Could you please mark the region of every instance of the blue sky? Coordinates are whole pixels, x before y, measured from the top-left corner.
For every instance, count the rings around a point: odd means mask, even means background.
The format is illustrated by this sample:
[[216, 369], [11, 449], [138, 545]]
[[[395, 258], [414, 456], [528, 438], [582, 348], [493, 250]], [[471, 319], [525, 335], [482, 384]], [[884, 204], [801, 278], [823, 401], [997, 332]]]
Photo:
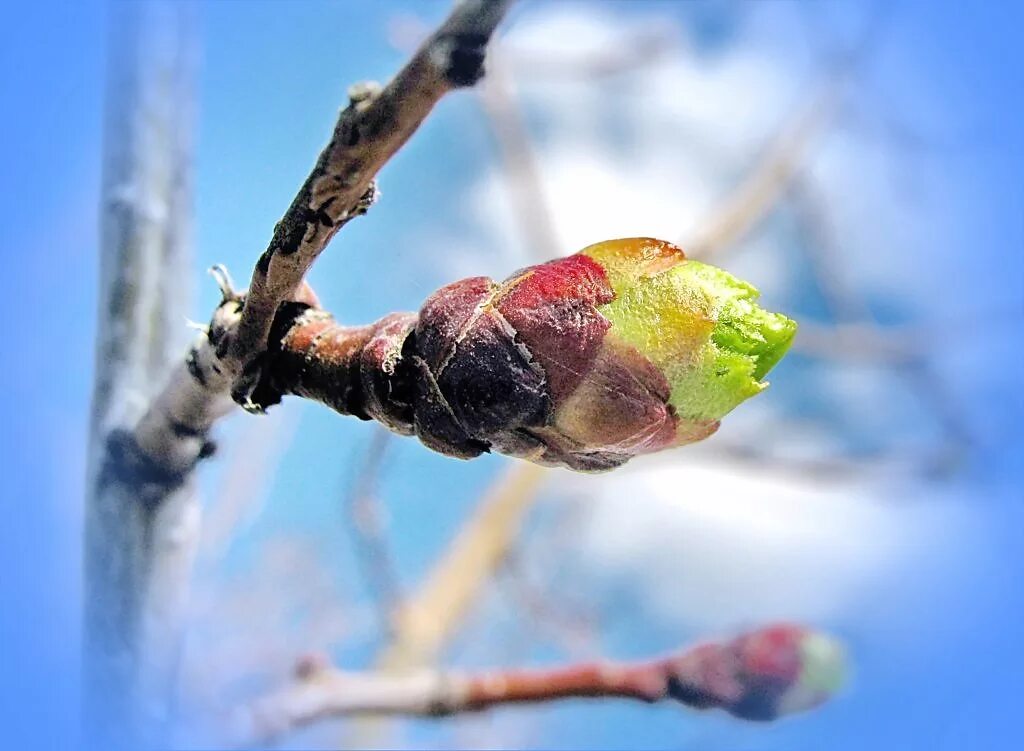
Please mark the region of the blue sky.
[[[919, 125], [948, 157], [936, 163], [924, 148], [897, 163], [909, 206], [919, 203], [912, 236], [892, 213], [871, 228], [871, 165], [835, 189], [854, 236], [925, 238], [927, 244], [855, 266], [881, 317], [947, 319], [992, 305], [1017, 317], [1008, 327], [982, 322], [973, 336], [940, 338], [939, 364], [979, 440], [967, 463], [942, 487], [925, 481], [876, 483], [871, 492], [905, 503], [931, 504], [949, 498], [970, 511], [970, 540], [934, 553], [942, 576], [912, 596], [884, 570], [856, 600], [871, 628], [845, 614], [822, 617], [848, 639], [857, 664], [849, 696], [815, 714], [767, 727], [626, 704], [574, 705], [538, 712], [532, 743], [561, 747], [609, 745], [722, 749], [1000, 748], [1015, 737], [1024, 599], [1020, 593], [1022, 506], [1019, 469], [1024, 361], [1018, 343], [1024, 296], [1024, 143], [1020, 97], [1024, 67], [1016, 39], [1021, 13], [1008, 7], [902, 3], [892, 13], [892, 29], [867, 73], [868, 113], [893, 112]], [[5, 169], [1, 171], [8, 355], [1, 378], [6, 405], [4, 472], [8, 522], [0, 528], [3, 606], [0, 616], [0, 697], [7, 738], [40, 744], [73, 738], [77, 671], [81, 500], [96, 300], [97, 221], [105, 34], [105, 8], [91, 0], [75, 4], [17, 3], [9, 7], [2, 63]], [[445, 2], [240, 2], [204, 4], [198, 131], [193, 318], [203, 319], [216, 295], [202, 269], [222, 261], [242, 280], [316, 156], [351, 81], [387, 78], [406, 56], [385, 37], [388, 20], [401, 15], [437, 19]], [[501, 275], [522, 261], [522, 250], [488, 197], [496, 159], [493, 137], [470, 93], [449, 98], [381, 175], [382, 201], [368, 216], [349, 225], [314, 270], [312, 279], [324, 302], [343, 320], [366, 321], [395, 309], [412, 309], [435, 288], [469, 267]], [[284, 533], [301, 536], [330, 564], [339, 594], [361, 598], [336, 499], [367, 436], [366, 428], [311, 406], [289, 405], [295, 432], [261, 510], [224, 566], [245, 570], [262, 540]], [[400, 577], [407, 586], [418, 579], [504, 461], [451, 462], [405, 440], [394, 449], [383, 493], [390, 506]], [[714, 64], [742, 45], [795, 59], [785, 71], [808, 71], [809, 48], [792, 26], [772, 20], [793, 15], [797, 3], [760, 4], [752, 22], [741, 3], [561, 2], [573, 12], [672, 22], [684, 30], [694, 58]], [[617, 653], [642, 653], [672, 645], [677, 620], [655, 621], [628, 577], [588, 594], [634, 609], [602, 642]], [[567, 244], [586, 237], [588, 211], [597, 225], [602, 211], [565, 195], [576, 174], [569, 163], [548, 184]], [[525, 92], [529, 127], [557, 166], [558, 129], [577, 126], [546, 112], [541, 88]], [[851, 36], [867, 5], [828, 2], [814, 15], [821, 28]], [[787, 371], [779, 370], [777, 404], [814, 414], [810, 393], [784, 385]], [[818, 311], [812, 293], [779, 282], [777, 295], [812, 319]], [[602, 138], [628, 155], [635, 122], [610, 118]], [[410, 742], [453, 742], [434, 724], [416, 723], [403, 738]], [[364, 629], [343, 654], [354, 663], [367, 660], [376, 638]], [[503, 638], [500, 604], [483, 609], [500, 620], [474, 632], [488, 648]], [[892, 432], [928, 433], [929, 419], [907, 407], [909, 417]], [[824, 181], [851, 167], [839, 143], [835, 165], [822, 167]], [[860, 370], [844, 375], [852, 394], [874, 376]], [[494, 652], [462, 646], [465, 661], [484, 660]], [[215, 492], [219, 468], [204, 469], [205, 492]], [[736, 261], [761, 274], [754, 247]], [[515, 22], [543, 10], [536, 0], [524, 3]], [[906, 610], [914, 602], [914, 619], [866, 617]], [[515, 712], [500, 714], [498, 727], [517, 725]], [[529, 658], [550, 656], [543, 645], [530, 645]], [[419, 494], [429, 477], [433, 498], [410, 500]], [[734, 163], [725, 162], [717, 178], [727, 182]], [[773, 236], [786, 234], [785, 215]]]

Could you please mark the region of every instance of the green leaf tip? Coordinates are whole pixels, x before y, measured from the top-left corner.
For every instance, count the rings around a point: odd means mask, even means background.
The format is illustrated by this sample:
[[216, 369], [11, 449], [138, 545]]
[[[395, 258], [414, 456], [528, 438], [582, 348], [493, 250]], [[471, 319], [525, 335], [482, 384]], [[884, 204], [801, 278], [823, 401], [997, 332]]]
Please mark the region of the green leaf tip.
[[[612, 334], [637, 348], [664, 373], [670, 388], [670, 403], [682, 420], [699, 422], [716, 421], [768, 385], [763, 379], [788, 351], [796, 332], [797, 323], [786, 316], [763, 309], [756, 303], [760, 293], [755, 287], [718, 268], [686, 257], [674, 245], [640, 237], [631, 241], [613, 241], [612, 247], [593, 246], [583, 251], [605, 266], [616, 297], [598, 309], [612, 324]], [[631, 256], [634, 262], [631, 266], [625, 259]]]

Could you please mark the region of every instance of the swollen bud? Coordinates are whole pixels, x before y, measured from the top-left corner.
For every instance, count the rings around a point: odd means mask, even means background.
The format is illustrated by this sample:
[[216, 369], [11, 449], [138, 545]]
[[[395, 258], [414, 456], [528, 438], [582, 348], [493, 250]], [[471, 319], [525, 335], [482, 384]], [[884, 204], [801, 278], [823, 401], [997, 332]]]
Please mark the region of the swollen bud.
[[359, 330], [337, 327], [325, 312], [314, 309], [282, 324], [277, 368], [279, 379], [268, 392], [297, 393], [322, 400], [340, 411], [379, 420], [397, 432], [417, 435], [429, 448], [464, 459], [492, 450], [540, 463], [587, 471], [611, 470], [634, 456], [700, 440], [712, 434], [725, 414], [766, 387], [763, 378], [789, 348], [797, 328], [793, 320], [757, 307], [758, 290], [721, 270], [686, 258], [678, 246], [648, 237], [601, 242], [570, 256], [523, 269], [500, 284], [484, 277], [465, 279], [442, 288], [428, 299], [417, 316], [394, 316]]
[[[717, 430], [721, 416], [766, 387], [763, 377], [788, 349], [797, 325], [786, 317], [757, 307], [757, 289], [712, 266], [688, 260], [676, 245], [648, 238], [633, 238], [597, 243], [572, 256], [524, 269], [499, 286], [483, 279], [467, 280], [440, 290], [424, 307], [417, 332], [421, 341], [430, 340], [431, 363], [443, 363], [438, 382], [445, 393], [445, 369], [466, 368], [465, 381], [478, 391], [469, 400], [466, 386], [452, 388], [449, 403], [473, 406], [468, 420], [493, 448], [539, 462], [586, 470], [609, 469], [633, 456], [700, 440]], [[488, 425], [472, 419], [478, 412], [501, 413], [501, 418]]]

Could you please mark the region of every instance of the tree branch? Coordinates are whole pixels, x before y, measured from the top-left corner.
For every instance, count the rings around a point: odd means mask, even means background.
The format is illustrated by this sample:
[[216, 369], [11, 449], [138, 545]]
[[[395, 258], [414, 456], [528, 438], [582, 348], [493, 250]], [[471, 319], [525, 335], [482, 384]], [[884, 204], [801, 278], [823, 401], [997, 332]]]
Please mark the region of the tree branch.
[[544, 469], [532, 464], [522, 463], [512, 468], [496, 482], [458, 532], [415, 595], [405, 602], [398, 617], [392, 642], [380, 655], [377, 664], [384, 671], [399, 671], [430, 664], [436, 661], [442, 649], [465, 618], [466, 614], [513, 544], [545, 476]]
[[805, 106], [784, 125], [745, 177], [730, 193], [709, 219], [702, 224], [697, 236], [682, 244], [692, 257], [706, 260], [721, 251], [732, 247], [766, 217], [786, 193], [790, 184], [803, 172], [808, 153], [828, 125], [840, 114], [847, 91], [867, 56], [877, 42], [887, 16], [884, 5], [870, 13], [856, 42], [847, 50], [838, 50], [830, 53], [824, 63], [828, 72], [818, 89]]
[[[922, 335], [921, 331], [901, 338], [878, 324], [865, 297], [850, 280], [839, 261], [844, 255], [828, 213], [811, 181], [805, 178], [794, 181], [791, 190], [797, 212], [810, 238], [805, 251], [820, 285], [825, 301], [838, 324], [815, 339], [813, 329], [801, 334], [807, 347], [855, 360], [859, 358], [891, 365], [901, 372], [938, 422], [944, 437], [928, 462], [930, 472], [945, 472], [960, 462], [964, 452], [973, 442], [970, 428], [963, 409], [951, 395], [929, 361], [935, 338]], [[953, 332], [948, 328], [939, 334], [946, 339]]]
[[191, 562], [198, 537], [199, 505], [189, 482], [164, 472], [139, 451], [125, 428], [137, 420], [154, 384], [171, 365], [189, 298], [180, 278], [190, 262], [191, 146], [194, 69], [194, 17], [187, 4], [159, 3], [114, 5], [105, 130], [98, 328], [91, 422], [84, 547], [84, 698], [90, 741], [103, 745], [145, 742], [143, 728], [156, 729], [169, 718]]
[[247, 399], [255, 380], [249, 372], [264, 349], [277, 306], [290, 299], [310, 267], [336, 232], [353, 217], [365, 213], [377, 195], [371, 178], [412, 135], [442, 96], [453, 89], [474, 84], [482, 75], [486, 46], [511, 0], [462, 0], [444, 24], [421, 46], [410, 61], [383, 90], [366, 84], [350, 89], [350, 105], [341, 113], [331, 139], [286, 214], [276, 226], [270, 245], [256, 265], [241, 315], [240, 324], [229, 348], [227, 362], [232, 371], [247, 376], [234, 386], [234, 399], [249, 409], [259, 409]]
[[763, 721], [816, 707], [836, 692], [842, 676], [844, 658], [840, 644], [825, 636], [793, 625], [776, 625], [757, 630], [726, 641], [705, 643], [652, 660], [618, 663], [583, 663], [557, 667], [470, 674], [423, 672], [399, 675], [342, 672], [320, 658], [307, 658], [299, 662], [292, 682], [280, 690], [234, 712], [229, 729], [235, 743], [261, 745], [288, 732], [323, 719], [358, 714], [399, 715], [438, 717], [513, 704], [548, 702], [561, 699], [625, 698], [650, 703], [671, 699], [693, 709], [719, 708], [741, 719]]
[[478, 90], [479, 98], [496, 142], [503, 165], [510, 197], [517, 216], [517, 224], [532, 257], [544, 259], [553, 258], [562, 254], [550, 206], [545, 196], [545, 190], [537, 155], [531, 141], [526, 122], [515, 92], [513, 81], [501, 55], [496, 55], [491, 59], [488, 78]]
[[223, 283], [224, 296], [208, 328], [139, 423], [134, 436], [140, 450], [171, 473], [187, 473], [202, 454], [208, 431], [214, 422], [231, 410], [230, 396], [249, 410], [260, 411], [249, 397], [260, 376], [261, 360], [275, 313], [282, 302], [302, 299], [301, 283], [308, 269], [340, 228], [352, 218], [366, 211], [377, 193], [372, 183], [375, 174], [403, 145], [447, 92], [473, 84], [482, 76], [485, 46], [513, 0], [461, 0], [446, 20], [384, 89], [368, 83], [351, 88], [349, 105], [341, 112], [331, 139], [274, 232], [268, 247], [257, 263], [245, 298]]
[[739, 184], [735, 186], [707, 220], [703, 221], [697, 235], [681, 243], [691, 257], [706, 261], [722, 250], [732, 247], [765, 217], [785, 194], [790, 183], [803, 167], [808, 151], [834, 116], [839, 107], [844, 85], [841, 74], [828, 79], [811, 98], [808, 104], [786, 123]]
[[[410, 673], [436, 664], [444, 648], [463, 625], [467, 615], [505, 559], [518, 536], [526, 515], [535, 502], [545, 471], [537, 465], [521, 462], [508, 469], [488, 490], [414, 593], [405, 599], [394, 620], [389, 640], [374, 660], [374, 670], [386, 675]], [[383, 729], [378, 721], [365, 720], [354, 724], [345, 745], [355, 747], [381, 746]]]
[[393, 434], [382, 428], [375, 428], [365, 459], [360, 463], [349, 489], [344, 495], [344, 511], [358, 565], [370, 597], [375, 606], [382, 633], [389, 636], [393, 630], [393, 623], [402, 595], [399, 581], [385, 528], [378, 489], [382, 467]]

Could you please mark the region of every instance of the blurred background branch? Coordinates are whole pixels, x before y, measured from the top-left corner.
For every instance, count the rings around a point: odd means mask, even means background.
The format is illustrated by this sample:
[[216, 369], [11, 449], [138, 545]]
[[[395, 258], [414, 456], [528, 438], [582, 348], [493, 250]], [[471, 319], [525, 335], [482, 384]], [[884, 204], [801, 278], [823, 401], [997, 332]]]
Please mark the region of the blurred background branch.
[[[446, 645], [457, 635], [473, 605], [480, 599], [516, 543], [527, 513], [535, 500], [546, 471], [537, 465], [518, 461], [499, 477], [478, 503], [417, 589], [404, 600], [393, 623], [393, 628], [385, 645], [378, 653], [373, 663], [373, 671], [385, 675], [399, 675], [436, 666]], [[380, 745], [389, 729], [379, 720], [363, 720], [353, 726], [345, 739], [347, 746], [368, 747]]]
[[546, 470], [535, 465], [519, 463], [498, 479], [478, 504], [415, 593], [404, 602], [396, 622], [393, 638], [376, 660], [377, 669], [390, 672], [431, 665], [437, 660], [443, 647], [462, 622], [470, 608], [514, 544], [527, 512], [534, 500]]
[[695, 709], [721, 708], [742, 719], [767, 720], [816, 707], [834, 691], [844, 666], [841, 648], [826, 637], [788, 624], [755, 630], [727, 641], [707, 642], [652, 660], [614, 663], [609, 661], [465, 674], [421, 670], [398, 676], [376, 673], [355, 673], [338, 670], [321, 657], [307, 657], [299, 662], [289, 685], [234, 713], [230, 725], [234, 739], [246, 746], [261, 746], [290, 731], [327, 718], [357, 714], [402, 715], [435, 717], [482, 710], [506, 704], [540, 703], [566, 699], [618, 698], [652, 703], [670, 699]]
[[550, 206], [545, 197], [545, 190], [541, 177], [541, 167], [535, 154], [522, 113], [515, 99], [514, 84], [503, 59], [502, 50], [499, 45], [488, 57], [488, 76], [479, 88], [479, 97], [488, 123], [494, 135], [516, 215], [522, 219], [517, 223], [526, 245], [538, 261], [555, 258], [565, 253], [556, 234]]
[[165, 375], [179, 347], [188, 304], [188, 286], [192, 216], [192, 144], [196, 49], [194, 7], [181, 2], [114, 3], [107, 93], [101, 221], [99, 314], [89, 446], [89, 473], [85, 529], [85, 651], [84, 676], [87, 720], [93, 737], [108, 744], [143, 743], [143, 727], [159, 733], [170, 717], [191, 564], [198, 536], [199, 509], [192, 482], [162, 475], [134, 452], [125, 437]]
[[403, 600], [389, 541], [378, 487], [388, 447], [394, 435], [387, 430], [375, 426], [367, 448], [365, 460], [358, 467], [356, 475], [344, 499], [344, 511], [362, 577], [377, 611], [380, 630], [388, 639], [393, 635], [395, 615]]
[[696, 238], [685, 238], [682, 243], [689, 256], [704, 261], [709, 261], [725, 250], [732, 248], [777, 206], [794, 177], [804, 169], [807, 157], [814, 143], [833, 121], [845, 92], [847, 73], [845, 69], [827, 78], [797, 113], [779, 128], [779, 132], [767, 146], [742, 179], [699, 226]]

